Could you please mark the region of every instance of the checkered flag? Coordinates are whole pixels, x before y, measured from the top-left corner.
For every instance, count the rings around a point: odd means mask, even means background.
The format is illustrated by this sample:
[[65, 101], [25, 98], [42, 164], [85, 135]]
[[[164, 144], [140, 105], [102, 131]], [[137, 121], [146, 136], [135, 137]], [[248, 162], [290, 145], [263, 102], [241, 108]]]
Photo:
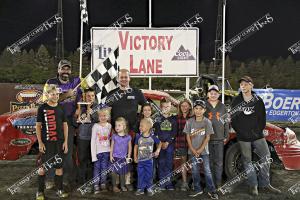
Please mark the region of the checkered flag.
[[98, 100], [98, 103], [104, 103], [109, 92], [116, 88], [117, 88], [118, 84], [117, 79], [119, 68], [117, 61], [117, 59], [119, 56], [119, 48], [117, 48], [113, 53], [111, 52], [110, 54], [106, 59], [101, 65], [96, 67], [85, 79], [86, 82], [88, 86], [94, 89]]
[[81, 19], [83, 22], [88, 24], [88, 17], [87, 4], [87, 0], [80, 0], [80, 7], [81, 15]]

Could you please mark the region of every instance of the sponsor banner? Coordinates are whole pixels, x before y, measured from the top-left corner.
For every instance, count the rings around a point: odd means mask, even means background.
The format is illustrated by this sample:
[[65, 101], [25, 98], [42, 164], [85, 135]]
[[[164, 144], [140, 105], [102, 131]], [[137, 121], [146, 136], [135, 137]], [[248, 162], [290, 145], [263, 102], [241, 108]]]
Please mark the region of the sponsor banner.
[[[41, 84], [25, 84], [5, 83], [1, 83], [0, 86], [1, 95], [1, 99], [0, 114], [10, 112], [13, 110], [19, 110], [16, 102], [21, 103], [27, 103], [28, 105], [33, 103], [38, 104], [42, 103], [42, 99], [43, 85]], [[20, 104], [20, 106], [27, 106], [24, 104]], [[27, 109], [29, 107], [23, 107]]]
[[36, 122], [36, 116], [30, 116], [22, 118], [17, 118], [13, 120], [12, 121], [13, 128], [14, 127], [18, 129], [22, 131], [21, 132], [27, 135], [34, 135], [36, 134], [36, 130], [35, 126]]
[[35, 84], [18, 84], [20, 85], [16, 85], [15, 84], [14, 89], [23, 90], [30, 90], [28, 89], [34, 90], [38, 90], [43, 91], [43, 85]]
[[27, 138], [16, 138], [18, 139], [14, 139], [10, 141], [10, 144], [16, 146], [26, 146], [30, 144], [31, 144], [31, 140]]
[[132, 76], [139, 77], [147, 76], [160, 77], [174, 77], [178, 76], [193, 77], [198, 76], [198, 65], [199, 61], [198, 52], [198, 38], [199, 32], [198, 28], [191, 28], [183, 30], [172, 28], [122, 28], [118, 30], [107, 30], [105, 27], [94, 27], [91, 29], [92, 47], [92, 68], [94, 69], [102, 63], [109, 54], [119, 47], [119, 54], [118, 63], [121, 68], [125, 68], [129, 70]]
[[34, 89], [26, 89], [28, 90], [23, 90], [19, 92], [16, 96], [16, 99], [20, 102], [22, 103], [25, 102], [31, 103], [36, 102], [41, 102], [42, 100], [42, 92], [38, 90]]
[[32, 103], [31, 104], [26, 102], [10, 102], [10, 111], [11, 113], [24, 109], [29, 109], [38, 107], [38, 104]]
[[270, 90], [268, 89], [257, 89], [253, 90], [263, 99], [266, 109], [267, 119], [267, 121], [281, 121], [286, 122], [290, 121], [291, 118], [298, 116], [300, 116], [300, 90], [296, 90], [274, 89]]
[[[10, 111], [11, 113], [14, 112], [24, 109], [29, 109], [38, 107], [41, 102], [42, 104], [42, 91], [37, 89], [33, 89], [35, 88], [33, 87], [29, 89], [24, 89], [17, 93], [16, 95], [16, 99], [18, 102], [11, 101], [10, 104]], [[24, 88], [22, 87], [17, 87], [17, 86], [14, 88]]]

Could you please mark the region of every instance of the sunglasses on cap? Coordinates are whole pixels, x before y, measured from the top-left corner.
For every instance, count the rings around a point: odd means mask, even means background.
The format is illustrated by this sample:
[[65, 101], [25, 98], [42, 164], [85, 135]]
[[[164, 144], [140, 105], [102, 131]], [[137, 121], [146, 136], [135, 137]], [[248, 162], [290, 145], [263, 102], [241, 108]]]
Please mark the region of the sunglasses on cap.
[[201, 100], [196, 100], [195, 102], [194, 100], [193, 107], [200, 106], [203, 108], [206, 108], [206, 104], [205, 101]]

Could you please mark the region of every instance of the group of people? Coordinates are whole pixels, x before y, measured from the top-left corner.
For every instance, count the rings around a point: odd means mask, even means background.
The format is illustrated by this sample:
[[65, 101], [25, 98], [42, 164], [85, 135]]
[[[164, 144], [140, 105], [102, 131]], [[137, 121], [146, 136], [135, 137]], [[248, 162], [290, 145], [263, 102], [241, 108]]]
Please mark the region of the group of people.
[[[227, 114], [225, 105], [219, 100], [220, 92], [218, 86], [212, 84], [208, 89], [207, 100], [196, 100], [192, 103], [187, 99], [182, 100], [178, 106], [178, 115], [171, 115], [172, 103], [164, 97], [160, 102], [161, 113], [159, 117], [152, 119], [153, 113], [152, 106], [145, 98], [142, 92], [138, 89], [130, 87], [130, 75], [128, 70], [120, 69], [118, 76], [119, 87], [109, 93], [107, 98], [113, 95], [120, 97], [107, 104], [99, 106], [95, 97], [95, 91], [91, 89], [81, 90], [78, 86], [80, 79], [71, 76], [71, 63], [66, 60], [61, 60], [58, 65], [58, 73], [56, 77], [47, 81], [44, 88], [45, 102], [38, 109], [36, 129], [41, 161], [45, 162], [57, 154], [62, 158], [63, 162], [54, 165], [55, 171], [47, 173], [47, 179], [53, 179], [53, 183], [45, 180], [46, 174], [41, 166], [38, 177], [38, 191], [35, 198], [41, 200], [45, 198], [44, 189], [55, 185], [57, 189], [57, 195], [63, 198], [69, 195], [63, 188], [64, 182], [72, 186], [76, 181], [80, 185], [95, 177], [99, 177], [91, 190], [96, 194], [102, 191], [106, 191], [111, 187], [112, 192], [121, 192], [132, 191], [136, 187], [135, 195], [141, 195], [145, 193], [150, 196], [154, 194], [152, 187], [154, 181], [162, 180], [170, 175], [174, 168], [174, 157], [179, 158], [181, 165], [190, 160], [195, 162], [192, 166], [192, 185], [190, 197], [195, 197], [203, 193], [200, 172], [200, 163], [196, 162], [198, 158], [202, 159], [206, 190], [211, 199], [218, 199], [217, 191], [222, 185], [224, 144], [229, 138], [229, 124], [220, 119]], [[251, 102], [240, 108], [238, 117], [232, 117], [231, 124], [237, 134], [237, 140], [240, 145], [244, 168], [251, 166], [252, 162], [251, 154], [253, 146], [261, 157], [271, 156], [263, 133], [266, 122], [264, 105], [261, 99], [252, 91], [254, 81], [246, 75], [239, 80], [241, 92], [233, 101], [232, 106], [236, 107], [242, 102]], [[258, 195], [258, 186], [271, 192], [280, 193], [280, 191], [270, 185], [269, 172], [269, 166], [258, 174], [258, 181], [255, 173], [249, 174], [248, 180], [251, 195]], [[187, 169], [182, 169], [180, 190], [189, 192], [190, 188]], [[160, 185], [160, 191], [176, 189], [174, 183], [170, 178]], [[118, 163], [127, 163], [120, 167], [115, 167], [109, 179], [104, 172], [112, 165], [120, 166]], [[74, 143], [76, 143], [76, 162], [79, 170], [75, 170], [73, 156]], [[257, 101], [251, 101], [254, 97]]]

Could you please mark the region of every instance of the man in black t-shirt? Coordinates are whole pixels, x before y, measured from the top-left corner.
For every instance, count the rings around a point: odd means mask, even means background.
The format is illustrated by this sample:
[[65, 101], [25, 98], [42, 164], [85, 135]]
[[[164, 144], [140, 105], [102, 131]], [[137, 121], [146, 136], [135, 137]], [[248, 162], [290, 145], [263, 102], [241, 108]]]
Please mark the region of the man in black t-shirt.
[[[128, 69], [121, 69], [118, 75], [118, 79], [120, 86], [114, 90], [109, 93], [106, 100], [106, 104], [112, 108], [111, 113], [111, 123], [114, 128], [114, 121], [119, 117], [124, 117], [128, 121], [129, 133], [133, 139], [135, 135], [134, 130], [136, 130], [135, 124], [136, 125], [138, 109], [138, 105], [142, 105], [147, 102], [141, 90], [134, 88], [129, 87], [130, 79], [130, 75]], [[129, 191], [131, 191], [134, 189], [130, 183], [130, 172], [126, 176], [126, 186]]]
[[120, 86], [108, 94], [106, 102], [108, 105], [112, 107], [111, 115], [112, 119], [111, 122], [114, 127], [114, 125], [115, 120], [119, 117], [124, 117], [128, 122], [130, 132], [131, 131], [135, 130], [135, 126], [137, 119], [138, 105], [142, 105], [147, 102], [141, 90], [135, 88], [131, 88], [129, 84], [130, 82], [130, 78], [129, 71], [125, 69], [121, 69], [119, 72], [119, 76], [118, 77]]
[[[36, 130], [39, 147], [39, 150], [42, 154], [42, 159], [43, 165], [39, 168], [38, 177], [38, 191], [36, 195], [36, 200], [42, 200], [46, 197], [44, 196], [45, 180], [45, 170], [49, 170], [46, 166], [50, 166], [55, 168], [55, 183], [58, 190], [57, 193], [58, 196], [63, 198], [69, 195], [63, 191], [63, 160], [64, 154], [68, 153], [68, 128], [67, 119], [65, 113], [63, 109], [58, 103], [59, 96], [57, 87], [54, 85], [49, 85], [45, 92], [46, 92], [47, 102], [42, 105], [38, 108], [36, 127]], [[55, 157], [55, 162], [49, 165], [48, 161], [53, 159]]]

